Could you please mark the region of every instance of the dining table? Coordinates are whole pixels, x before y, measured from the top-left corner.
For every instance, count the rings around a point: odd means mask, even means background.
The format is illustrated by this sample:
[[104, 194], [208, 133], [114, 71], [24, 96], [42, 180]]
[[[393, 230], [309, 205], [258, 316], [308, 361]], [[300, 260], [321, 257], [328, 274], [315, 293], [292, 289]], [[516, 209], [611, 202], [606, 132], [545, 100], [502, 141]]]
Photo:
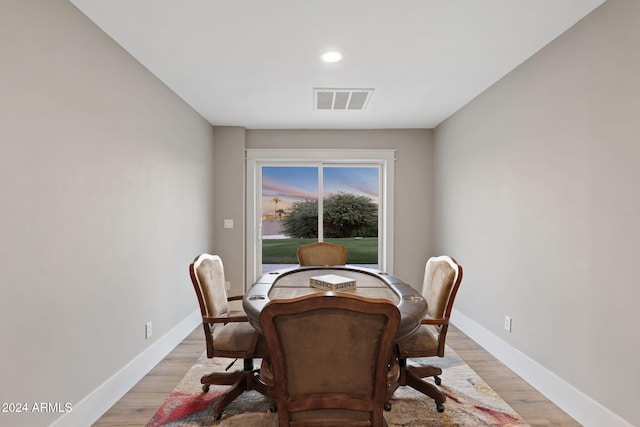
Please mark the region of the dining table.
[[[297, 266], [275, 270], [264, 274], [258, 278], [245, 294], [242, 303], [245, 312], [250, 323], [258, 332], [262, 333], [260, 322], [260, 314], [262, 310], [270, 301], [280, 299], [290, 299], [314, 293], [346, 292], [367, 298], [380, 298], [385, 299], [395, 304], [401, 315], [400, 323], [394, 343], [400, 342], [411, 337], [420, 328], [420, 323], [427, 311], [427, 302], [418, 291], [395, 275], [375, 269], [349, 265], [338, 266]], [[339, 291], [329, 291], [311, 286], [311, 279], [327, 275], [337, 276], [355, 282], [355, 289]]]

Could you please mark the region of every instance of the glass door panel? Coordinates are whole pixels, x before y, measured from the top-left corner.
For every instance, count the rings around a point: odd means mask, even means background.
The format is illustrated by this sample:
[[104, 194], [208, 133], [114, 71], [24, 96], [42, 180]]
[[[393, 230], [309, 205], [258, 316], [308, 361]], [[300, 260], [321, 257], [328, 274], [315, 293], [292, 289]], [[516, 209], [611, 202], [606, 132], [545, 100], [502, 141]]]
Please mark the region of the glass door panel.
[[318, 241], [318, 226], [319, 170], [317, 166], [262, 166], [261, 226], [262, 272], [268, 272], [286, 266], [298, 265], [296, 253], [298, 246]]
[[324, 165], [322, 175], [322, 188], [323, 200], [322, 204], [323, 232], [323, 241], [339, 244], [347, 247], [349, 251], [347, 262], [351, 264], [361, 265], [372, 268], [378, 268], [378, 244], [379, 224], [380, 168], [376, 166], [358, 166]]

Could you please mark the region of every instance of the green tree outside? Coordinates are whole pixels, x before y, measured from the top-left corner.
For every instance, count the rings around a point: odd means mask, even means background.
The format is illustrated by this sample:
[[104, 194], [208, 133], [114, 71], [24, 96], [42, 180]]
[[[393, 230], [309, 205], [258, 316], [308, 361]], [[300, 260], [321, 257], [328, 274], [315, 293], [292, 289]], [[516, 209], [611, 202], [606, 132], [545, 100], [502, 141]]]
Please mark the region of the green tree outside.
[[318, 233], [317, 211], [318, 205], [316, 200], [306, 200], [295, 202], [290, 210], [286, 215], [282, 221], [283, 231], [287, 236], [295, 238], [310, 238], [317, 237]]
[[[378, 207], [369, 197], [343, 192], [337, 192], [324, 199], [323, 211], [324, 231], [324, 236], [329, 238], [377, 237], [378, 227]], [[295, 203], [282, 221], [284, 234], [294, 238], [312, 238], [318, 236], [318, 223], [317, 219], [318, 205], [317, 200], [303, 200]]]

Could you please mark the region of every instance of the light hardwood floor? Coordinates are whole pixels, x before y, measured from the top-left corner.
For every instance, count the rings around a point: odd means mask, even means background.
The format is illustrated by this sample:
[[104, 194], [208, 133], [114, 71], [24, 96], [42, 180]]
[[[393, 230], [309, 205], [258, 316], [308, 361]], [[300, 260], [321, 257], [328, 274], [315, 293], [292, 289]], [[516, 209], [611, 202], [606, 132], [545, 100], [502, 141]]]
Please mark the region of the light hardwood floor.
[[[546, 426], [581, 426], [577, 422], [560, 409], [481, 347], [453, 326], [447, 334], [447, 344], [457, 352], [466, 362], [481, 377], [515, 410], [533, 427]], [[203, 330], [199, 326], [192, 333], [93, 425], [95, 427], [144, 426], [196, 360], [205, 350]]]

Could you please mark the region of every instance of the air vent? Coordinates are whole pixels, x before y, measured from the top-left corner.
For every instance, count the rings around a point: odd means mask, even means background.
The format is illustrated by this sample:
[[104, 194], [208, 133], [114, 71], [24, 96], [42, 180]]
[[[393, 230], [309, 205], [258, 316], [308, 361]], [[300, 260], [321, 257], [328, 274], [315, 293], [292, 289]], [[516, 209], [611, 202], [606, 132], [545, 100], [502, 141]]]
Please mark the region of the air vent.
[[341, 89], [319, 88], [314, 88], [314, 104], [316, 110], [364, 110], [366, 107], [374, 89]]

